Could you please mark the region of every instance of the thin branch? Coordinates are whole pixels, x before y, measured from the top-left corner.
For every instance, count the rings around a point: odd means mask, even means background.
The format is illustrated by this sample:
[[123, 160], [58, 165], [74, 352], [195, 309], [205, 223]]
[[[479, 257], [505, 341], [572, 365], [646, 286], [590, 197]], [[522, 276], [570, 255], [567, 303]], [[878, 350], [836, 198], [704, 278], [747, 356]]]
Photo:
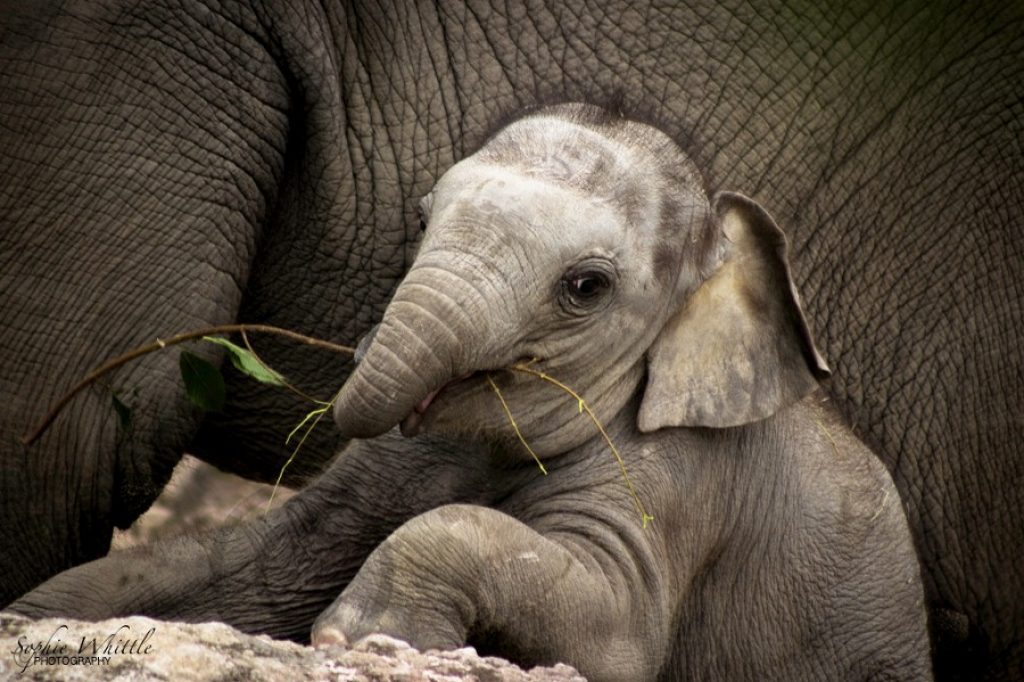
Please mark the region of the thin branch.
[[51, 424], [63, 408], [82, 390], [101, 377], [133, 360], [161, 349], [205, 336], [241, 332], [259, 332], [279, 335], [305, 344], [339, 353], [351, 355], [355, 352], [351, 347], [336, 344], [285, 329], [263, 324], [233, 324], [214, 326], [180, 334], [165, 340], [159, 338], [154, 342], [137, 348], [110, 360], [91, 372], [58, 400], [33, 430], [20, 439], [25, 446], [31, 446]]

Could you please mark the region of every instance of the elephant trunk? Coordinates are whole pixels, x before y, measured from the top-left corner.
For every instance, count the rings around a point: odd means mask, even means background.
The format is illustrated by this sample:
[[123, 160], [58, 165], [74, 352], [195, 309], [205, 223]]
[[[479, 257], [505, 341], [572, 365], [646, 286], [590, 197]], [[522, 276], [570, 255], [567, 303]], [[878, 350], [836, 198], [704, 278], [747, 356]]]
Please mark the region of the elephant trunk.
[[[480, 350], [479, 344], [465, 342], [469, 339], [487, 338], [480, 296], [475, 287], [466, 280], [446, 277], [435, 269], [414, 267], [398, 289], [362, 358], [337, 397], [334, 408], [334, 418], [344, 438], [370, 438], [386, 432], [408, 416], [414, 426], [432, 398], [449, 382], [479, 369], [467, 349]], [[439, 278], [443, 278], [444, 290], [439, 289]]]

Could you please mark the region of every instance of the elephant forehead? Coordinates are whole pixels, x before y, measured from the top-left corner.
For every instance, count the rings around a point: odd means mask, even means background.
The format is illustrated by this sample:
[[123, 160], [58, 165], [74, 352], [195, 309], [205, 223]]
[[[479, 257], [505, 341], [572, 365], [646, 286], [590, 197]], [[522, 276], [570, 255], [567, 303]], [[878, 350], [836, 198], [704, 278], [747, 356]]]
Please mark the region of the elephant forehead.
[[554, 156], [565, 160], [575, 171], [616, 172], [637, 165], [658, 165], [658, 155], [653, 150], [663, 151], [665, 145], [674, 146], [670, 139], [655, 128], [622, 118], [614, 124], [597, 126], [552, 112], [524, 117], [510, 124], [485, 144], [476, 154], [483, 160], [510, 165], [521, 164], [533, 167], [541, 160]]
[[471, 158], [481, 162], [507, 168], [524, 176], [539, 178], [590, 196], [599, 197], [620, 207], [629, 218], [633, 219], [655, 200], [659, 191], [661, 170], [657, 160], [644, 146], [631, 144], [629, 140], [617, 139], [574, 122], [553, 117], [542, 116], [524, 119], [508, 127]]
[[432, 222], [484, 222], [539, 231], [550, 231], [571, 241], [595, 239], [603, 234], [619, 240], [627, 234], [649, 232], [656, 225], [659, 213], [659, 203], [653, 198], [627, 206], [612, 197], [595, 194], [541, 175], [525, 172], [519, 168], [496, 165], [467, 160], [453, 168], [438, 186]]
[[545, 177], [568, 185], [591, 189], [638, 174], [645, 175], [649, 169], [636, 167], [644, 164], [642, 150], [575, 123], [552, 117], [536, 117], [521, 120], [510, 126], [484, 146], [475, 156], [481, 161], [516, 168], [525, 173]]

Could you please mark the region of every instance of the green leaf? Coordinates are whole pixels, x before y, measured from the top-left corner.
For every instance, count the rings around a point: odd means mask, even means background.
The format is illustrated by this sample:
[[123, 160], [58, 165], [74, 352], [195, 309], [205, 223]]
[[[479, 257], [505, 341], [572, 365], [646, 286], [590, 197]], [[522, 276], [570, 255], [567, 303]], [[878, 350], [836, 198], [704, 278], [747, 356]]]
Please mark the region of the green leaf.
[[284, 379], [281, 374], [261, 363], [259, 359], [249, 350], [241, 347], [224, 338], [204, 336], [203, 340], [220, 345], [228, 350], [233, 365], [241, 372], [263, 383], [278, 386], [284, 386]]
[[187, 351], [182, 351], [179, 364], [181, 373], [189, 400], [202, 409], [209, 411], [219, 411], [223, 408], [225, 401], [225, 386], [223, 378], [217, 368], [205, 360]]
[[113, 406], [117, 414], [122, 427], [122, 428], [126, 430], [130, 427], [132, 418], [132, 409], [121, 400], [116, 393], [112, 393], [111, 397], [112, 397]]

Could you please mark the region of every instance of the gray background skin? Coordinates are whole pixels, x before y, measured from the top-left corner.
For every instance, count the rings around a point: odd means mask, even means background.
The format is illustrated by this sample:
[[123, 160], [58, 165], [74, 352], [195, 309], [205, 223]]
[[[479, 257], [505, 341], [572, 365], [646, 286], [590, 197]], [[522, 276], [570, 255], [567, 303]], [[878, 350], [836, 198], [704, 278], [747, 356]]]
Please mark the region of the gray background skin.
[[[229, 375], [231, 402], [224, 414], [200, 419], [183, 400], [174, 352], [151, 357], [117, 374], [112, 384], [123, 391], [139, 386], [134, 433], [120, 437], [105, 391], [80, 397], [36, 448], [25, 449], [13, 439], [90, 366], [153, 337], [232, 319], [273, 323], [344, 342], [354, 340], [375, 321], [408, 260], [417, 231], [414, 205], [441, 172], [480, 143], [493, 121], [538, 98], [585, 98], [622, 90], [628, 103], [651, 109], [689, 149], [713, 186], [746, 192], [771, 211], [791, 240], [795, 274], [812, 327], [835, 375], [827, 389], [858, 432], [880, 452], [902, 493], [925, 566], [925, 590], [954, 640], [939, 641], [938, 670], [974, 678], [1020, 670], [1024, 624], [1021, 506], [1022, 367], [1021, 138], [1024, 35], [1020, 8], [916, 2], [888, 7], [690, 2], [670, 9], [573, 2], [511, 10], [485, 3], [448, 3], [413, 13], [374, 3], [290, 8], [151, 3], [90, 6], [5, 2], [0, 17], [0, 307], [0, 489], [0, 568], [3, 602], [57, 570], [104, 553], [113, 524], [126, 525], [147, 506], [186, 446], [212, 462], [264, 479], [275, 473], [287, 450], [280, 443], [305, 409], [296, 400]], [[326, 396], [346, 377], [346, 366], [285, 344], [259, 339], [260, 352], [304, 389]], [[338, 445], [325, 428], [293, 471], [293, 481], [309, 477]], [[355, 506], [362, 493], [341, 489]]]

